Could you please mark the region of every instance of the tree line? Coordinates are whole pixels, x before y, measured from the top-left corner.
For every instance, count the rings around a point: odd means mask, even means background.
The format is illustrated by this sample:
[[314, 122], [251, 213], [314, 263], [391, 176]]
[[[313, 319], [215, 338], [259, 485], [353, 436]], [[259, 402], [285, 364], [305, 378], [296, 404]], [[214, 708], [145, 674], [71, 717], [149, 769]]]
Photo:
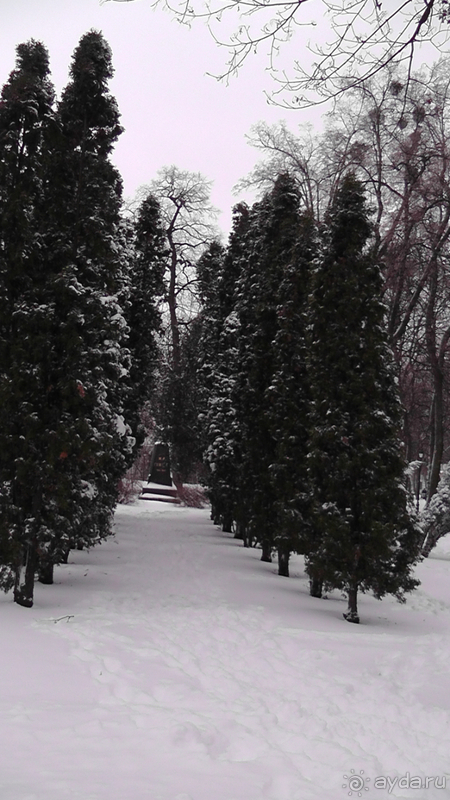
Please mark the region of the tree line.
[[218, 234], [214, 224], [216, 213], [209, 201], [210, 184], [199, 173], [190, 173], [173, 166], [163, 168], [149, 186], [143, 188], [131, 208], [123, 202], [121, 176], [109, 159], [115, 143], [123, 131], [117, 104], [107, 86], [113, 74], [112, 53], [102, 34], [91, 30], [82, 37], [73, 54], [67, 85], [58, 100], [51, 81], [48, 52], [41, 42], [31, 40], [16, 47], [16, 65], [0, 95], [0, 406], [3, 424], [0, 430], [0, 588], [14, 591], [14, 601], [29, 608], [33, 603], [35, 576], [43, 583], [53, 583], [53, 565], [66, 561], [71, 548], [92, 547], [110, 535], [121, 480], [134, 461], [150, 429], [176, 444], [178, 470], [183, 469], [183, 415], [179, 407], [184, 393], [180, 376], [181, 344], [187, 324], [195, 312], [195, 262], [208, 241]]
[[287, 174], [279, 174], [272, 189], [252, 208], [242, 205], [236, 209], [233, 230], [226, 250], [214, 243], [197, 264], [203, 304], [197, 321], [199, 414], [205, 443], [206, 478], [214, 521], [243, 540], [246, 546], [260, 545], [263, 561], [271, 561], [273, 552], [277, 553], [279, 575], [289, 576], [289, 554], [304, 553], [311, 594], [320, 597], [324, 587], [343, 589], [348, 595], [347, 621], [358, 622], [357, 593], [370, 590], [379, 598], [390, 592], [400, 599], [417, 584], [410, 571], [420, 555], [421, 532], [409, 510], [404, 481], [405, 466], [401, 438], [401, 409], [398, 395], [395, 366], [385, 327], [381, 274], [372, 244], [372, 227], [363, 188], [352, 172], [344, 175], [321, 225], [303, 205], [295, 180]]
[[[51, 83], [47, 50], [40, 41], [18, 45], [16, 66], [2, 90], [0, 102], [0, 384], [0, 582], [20, 605], [32, 606], [34, 579], [52, 583], [53, 565], [65, 561], [71, 547], [93, 546], [110, 534], [119, 481], [136, 458], [151, 421], [152, 430], [169, 442], [177, 483], [201, 475], [211, 499], [213, 518], [249, 545], [259, 543], [264, 561], [277, 551], [280, 575], [288, 575], [290, 553], [304, 553], [313, 595], [332, 585], [345, 590], [349, 598], [348, 620], [358, 621], [357, 592], [371, 589], [379, 597], [391, 592], [400, 598], [416, 584], [410, 573], [423, 538], [407, 508], [401, 435], [410, 432], [407, 459], [423, 440], [423, 419], [412, 399], [409, 418], [402, 411], [408, 374], [424, 387], [425, 355], [438, 346], [444, 361], [448, 337], [441, 325], [428, 324], [425, 347], [419, 324], [442, 304], [447, 234], [444, 204], [436, 200], [445, 183], [441, 150], [425, 156], [429, 135], [439, 133], [439, 106], [390, 76], [386, 91], [366, 84], [357, 123], [349, 134], [345, 107], [319, 145], [261, 124], [254, 135], [268, 157], [248, 180], [264, 192], [253, 208], [239, 203], [227, 247], [217, 239], [207, 181], [200, 175], [168, 166], [142, 192], [132, 211], [123, 206], [121, 178], [109, 157], [121, 130], [118, 107], [107, 86], [113, 72], [110, 48], [100, 33], [89, 31], [73, 53], [69, 82], [58, 101]], [[440, 458], [439, 429], [446, 408], [435, 391], [433, 445]]]
[[52, 583], [53, 565], [66, 560], [70, 547], [92, 546], [110, 534], [118, 481], [129, 465], [142, 438], [138, 414], [150, 390], [151, 375], [155, 365], [155, 337], [159, 324], [158, 298], [163, 291], [165, 241], [159, 206], [150, 199], [142, 204], [133, 226], [122, 216], [122, 181], [109, 156], [121, 130], [118, 107], [107, 86], [113, 73], [110, 48], [100, 33], [91, 30], [81, 39], [73, 55], [69, 82], [57, 103], [50, 77], [48, 54], [43, 44], [32, 40], [17, 47], [16, 67], [1, 91], [0, 112], [0, 403], [2, 422], [0, 433], [0, 580], [3, 590], [14, 589], [14, 601], [26, 607], [32, 606], [35, 574], [44, 582]]

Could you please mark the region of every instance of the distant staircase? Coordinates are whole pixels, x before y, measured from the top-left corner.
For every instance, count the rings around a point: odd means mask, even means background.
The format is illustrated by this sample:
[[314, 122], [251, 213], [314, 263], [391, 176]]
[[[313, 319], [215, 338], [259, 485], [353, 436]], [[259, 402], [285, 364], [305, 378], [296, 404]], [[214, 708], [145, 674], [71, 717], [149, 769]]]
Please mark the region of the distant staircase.
[[141, 499], [177, 504], [182, 503], [178, 496], [176, 487], [163, 485], [149, 482], [143, 486], [142, 490]]

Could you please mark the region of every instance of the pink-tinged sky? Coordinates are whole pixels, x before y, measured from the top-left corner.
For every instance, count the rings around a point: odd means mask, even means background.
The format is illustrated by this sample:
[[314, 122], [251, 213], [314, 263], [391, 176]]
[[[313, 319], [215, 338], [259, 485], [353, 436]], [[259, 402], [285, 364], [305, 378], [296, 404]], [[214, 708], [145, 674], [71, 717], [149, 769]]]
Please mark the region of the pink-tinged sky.
[[[267, 59], [264, 50], [249, 60], [237, 78], [232, 78], [228, 86], [207, 75], [220, 73], [225, 67], [227, 56], [225, 49], [217, 47], [204, 25], [198, 23], [190, 30], [172, 20], [169, 14], [160, 9], [153, 11], [150, 0], [102, 3], [98, 0], [0, 0], [0, 85], [5, 82], [15, 63], [15, 45], [31, 38], [41, 40], [49, 50], [53, 78], [58, 94], [66, 83], [71, 56], [81, 36], [91, 28], [101, 30], [112, 48], [115, 72], [110, 91], [117, 97], [125, 131], [115, 148], [114, 159], [123, 177], [126, 197], [133, 197], [138, 187], [151, 181], [162, 166], [173, 164], [184, 170], [200, 172], [213, 181], [212, 202], [221, 210], [220, 225], [225, 232], [229, 231], [232, 207], [240, 198], [232, 195], [232, 186], [251, 170], [260, 155], [246, 144], [245, 136], [252, 124], [262, 120], [272, 123], [285, 118], [293, 131], [301, 123], [310, 122], [319, 126], [324, 108], [291, 111], [268, 105], [264, 91], [274, 89], [266, 69]], [[308, 58], [307, 41], [324, 35], [323, 4], [317, 0], [307, 4], [309, 19], [315, 14], [317, 27], [299, 28], [291, 46], [291, 55], [305, 63]]]
[[139, 186], [150, 182], [162, 166], [174, 163], [181, 169], [200, 172], [213, 182], [212, 201], [222, 212], [219, 221], [225, 232], [229, 229], [232, 205], [240, 199], [232, 195], [232, 186], [252, 168], [259, 155], [246, 144], [245, 135], [253, 124], [262, 119], [271, 123], [290, 115], [293, 127], [313, 116], [318, 117], [318, 112], [288, 111], [268, 105], [264, 92], [270, 85], [264, 55], [258, 56], [227, 86], [205, 73], [223, 71], [227, 52], [217, 47], [204, 26], [200, 24], [189, 30], [171, 19], [167, 12], [152, 10], [150, 0], [137, 0], [131, 3], [88, 0], [2, 0], [0, 11], [0, 84], [5, 82], [15, 63], [15, 45], [31, 38], [41, 40], [49, 50], [52, 75], [58, 94], [66, 83], [71, 56], [82, 34], [92, 28], [101, 30], [112, 48], [115, 72], [110, 89], [117, 99], [125, 129], [115, 149], [114, 159], [123, 177], [126, 196], [133, 196]]

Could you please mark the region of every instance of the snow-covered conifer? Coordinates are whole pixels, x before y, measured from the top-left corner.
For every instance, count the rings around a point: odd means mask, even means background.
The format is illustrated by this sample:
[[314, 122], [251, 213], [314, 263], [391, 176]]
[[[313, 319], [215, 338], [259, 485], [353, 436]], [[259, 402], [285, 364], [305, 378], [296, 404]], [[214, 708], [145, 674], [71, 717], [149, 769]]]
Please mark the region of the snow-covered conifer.
[[199, 264], [199, 284], [203, 303], [201, 312], [203, 321], [200, 346], [202, 351], [201, 386], [206, 398], [204, 415], [206, 480], [212, 508], [212, 518], [227, 531], [231, 531], [233, 520], [242, 533], [244, 523], [245, 509], [238, 504], [237, 477], [240, 456], [239, 443], [240, 434], [236, 392], [237, 351], [239, 336], [239, 322], [235, 309], [237, 281], [239, 274], [249, 220], [249, 210], [245, 204], [239, 204], [233, 211], [233, 229], [225, 252], [214, 246]]
[[310, 379], [312, 399], [309, 463], [314, 531], [307, 558], [307, 568], [311, 578], [347, 592], [349, 603], [347, 620], [358, 623], [357, 591], [372, 591], [379, 599], [388, 592], [400, 599], [417, 584], [410, 571], [418, 557], [420, 534], [409, 517], [403, 480], [404, 466], [399, 438], [400, 408], [390, 352], [386, 344], [381, 275], [368, 247], [371, 229], [362, 185], [350, 173], [341, 183], [325, 223], [322, 253], [314, 273], [311, 307]]
[[155, 372], [158, 361], [157, 335], [160, 331], [161, 323], [161, 315], [160, 306], [164, 288], [163, 280], [166, 254], [165, 233], [158, 201], [152, 194], [148, 194], [139, 206], [133, 228], [132, 253], [129, 274], [129, 295], [126, 311], [126, 318], [129, 328], [128, 345], [131, 357], [130, 380], [131, 390], [126, 402], [127, 421], [131, 428], [137, 447], [142, 444], [145, 434], [141, 422], [141, 411], [150, 401], [154, 388]]
[[54, 143], [48, 183], [48, 214], [47, 245], [51, 258], [58, 323], [58, 380], [51, 385], [50, 398], [62, 410], [60, 424], [66, 438], [62, 467], [69, 475], [77, 512], [68, 531], [69, 540], [90, 545], [109, 533], [112, 512], [116, 501], [117, 483], [127, 464], [131, 443], [129, 429], [124, 421], [124, 407], [129, 390], [129, 355], [126, 348], [127, 328], [123, 308], [127, 295], [127, 265], [124, 253], [124, 234], [120, 217], [122, 184], [120, 176], [108, 157], [121, 131], [117, 103], [108, 90], [108, 82], [113, 73], [111, 50], [100, 32], [90, 31], [82, 37], [73, 55], [69, 82], [62, 94], [57, 117], [60, 129]]
[[431, 551], [436, 545], [440, 538], [441, 538], [450, 532], [450, 464], [446, 464], [442, 469], [439, 483], [436, 491], [422, 513], [420, 520], [423, 531], [423, 540], [422, 555], [427, 558]]
[[289, 556], [291, 552], [306, 552], [308, 545], [308, 513], [307, 456], [309, 396], [307, 368], [307, 337], [309, 277], [316, 246], [315, 224], [308, 214], [300, 215], [299, 200], [294, 183], [285, 177], [276, 187], [276, 210], [279, 220], [279, 228], [271, 255], [272, 260], [278, 260], [280, 265], [280, 281], [276, 291], [277, 328], [273, 338], [273, 373], [270, 385], [266, 391], [267, 413], [271, 432], [275, 445], [273, 460], [270, 466], [270, 478], [275, 497], [274, 508], [276, 512], [274, 543], [278, 552], [279, 574], [288, 575]]
[[112, 74], [110, 49], [101, 35], [92, 31], [82, 38], [73, 58], [70, 80], [55, 115], [52, 111], [53, 94], [48, 75], [48, 60], [44, 46], [34, 42], [18, 47], [18, 65], [3, 90], [0, 127], [1, 203], [16, 214], [14, 227], [5, 225], [2, 232], [3, 298], [7, 314], [3, 315], [1, 408], [3, 417], [9, 419], [3, 433], [6, 445], [2, 450], [2, 529], [7, 530], [13, 554], [4, 566], [15, 571], [15, 601], [22, 605], [32, 606], [35, 570], [39, 568], [44, 581], [51, 582], [52, 564], [62, 559], [70, 544], [93, 544], [108, 533], [119, 477], [125, 466], [131, 443], [123, 416], [128, 356], [124, 346], [127, 332], [122, 307], [127, 289], [122, 252], [123, 231], [120, 219], [121, 179], [107, 157], [121, 129], [116, 103], [107, 92], [107, 81]]
[[287, 175], [279, 175], [271, 191], [251, 209], [251, 223], [247, 237], [246, 251], [243, 257], [236, 307], [240, 322], [239, 357], [237, 392], [239, 400], [241, 431], [241, 459], [239, 484], [249, 515], [250, 535], [262, 544], [262, 560], [270, 560], [272, 549], [278, 549], [281, 574], [287, 574], [288, 554], [298, 546], [302, 524], [299, 499], [304, 488], [301, 475], [304, 470], [306, 432], [305, 309], [311, 244], [310, 222], [301, 217], [295, 182]]
[[41, 223], [45, 201], [46, 172], [48, 161], [48, 142], [54, 132], [53, 102], [54, 94], [50, 79], [48, 54], [42, 43], [32, 40], [17, 47], [16, 66], [2, 90], [0, 105], [0, 406], [2, 421], [0, 436], [0, 512], [2, 588], [9, 589], [15, 582], [15, 600], [26, 607], [32, 605], [34, 577], [40, 549], [49, 537], [49, 528], [58, 526], [59, 517], [51, 493], [55, 475], [55, 463], [48, 460], [55, 419], [49, 396], [51, 380], [51, 340], [54, 323], [54, 302], [48, 288], [48, 272]]

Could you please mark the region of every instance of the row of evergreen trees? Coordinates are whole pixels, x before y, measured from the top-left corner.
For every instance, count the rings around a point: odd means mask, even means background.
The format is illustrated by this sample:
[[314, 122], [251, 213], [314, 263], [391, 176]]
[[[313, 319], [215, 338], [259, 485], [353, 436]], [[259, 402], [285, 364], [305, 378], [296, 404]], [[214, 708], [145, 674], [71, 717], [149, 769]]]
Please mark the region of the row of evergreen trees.
[[[302, 209], [294, 181], [282, 174], [263, 200], [252, 207], [238, 205], [227, 249], [214, 241], [196, 265], [201, 312], [187, 329], [175, 377], [162, 400], [177, 423], [177, 441], [171, 441], [182, 472], [181, 454], [204, 449], [214, 519], [249, 543], [260, 543], [265, 561], [277, 550], [280, 574], [287, 575], [291, 552], [305, 553], [312, 594], [320, 595], [323, 586], [343, 588], [349, 595], [348, 620], [357, 621], [357, 589], [401, 595], [415, 586], [410, 570], [417, 556], [419, 534], [408, 516], [398, 435], [400, 412], [392, 367], [384, 331], [380, 273], [370, 254], [370, 226], [362, 188], [351, 175], [344, 179], [321, 229]], [[34, 40], [17, 48], [17, 65], [3, 88], [0, 101], [0, 345], [0, 583], [21, 605], [32, 606], [34, 576], [51, 583], [54, 564], [64, 560], [70, 547], [91, 546], [109, 535], [119, 479], [132, 461], [143, 438], [140, 414], [146, 402], [161, 406], [154, 384], [157, 356], [155, 337], [162, 325], [158, 302], [164, 294], [164, 272], [170, 257], [159, 202], [150, 194], [144, 199], [133, 222], [123, 217], [121, 177], [110, 161], [111, 150], [121, 131], [117, 106], [107, 87], [112, 74], [111, 51], [100, 33], [92, 31], [83, 36], [73, 56], [69, 83], [57, 103], [50, 79], [47, 50]]]
[[381, 275], [370, 251], [371, 226], [362, 187], [351, 173], [342, 181], [323, 225], [318, 229], [310, 215], [302, 212], [295, 182], [287, 175], [279, 176], [272, 191], [252, 207], [238, 205], [228, 248], [213, 243], [198, 265], [202, 310], [198, 319], [200, 406], [213, 519], [229, 531], [234, 527], [247, 546], [258, 543], [267, 562], [277, 550], [280, 575], [287, 575], [291, 552], [304, 553], [312, 594], [320, 597], [323, 587], [345, 590], [349, 603], [346, 619], [358, 622], [357, 590], [372, 591], [378, 599], [390, 592], [400, 599], [417, 584], [410, 572], [419, 555], [420, 533], [409, 514], [404, 484], [404, 465], [399, 437], [401, 414], [391, 354], [386, 343]]
[[155, 359], [154, 335], [159, 326], [158, 299], [162, 291], [164, 244], [157, 203], [150, 198], [141, 205], [135, 227], [121, 217], [121, 177], [108, 158], [121, 130], [117, 105], [107, 88], [113, 72], [110, 49], [100, 33], [92, 31], [83, 36], [72, 58], [69, 82], [57, 103], [50, 78], [48, 53], [42, 44], [33, 40], [17, 47], [16, 67], [3, 88], [0, 101], [0, 411], [0, 583], [5, 591], [14, 587], [14, 601], [29, 608], [33, 602], [33, 588], [36, 571], [42, 581], [52, 582], [53, 564], [65, 560], [70, 547], [94, 544], [109, 535], [119, 479], [130, 463], [139, 440], [139, 411], [149, 394]]

